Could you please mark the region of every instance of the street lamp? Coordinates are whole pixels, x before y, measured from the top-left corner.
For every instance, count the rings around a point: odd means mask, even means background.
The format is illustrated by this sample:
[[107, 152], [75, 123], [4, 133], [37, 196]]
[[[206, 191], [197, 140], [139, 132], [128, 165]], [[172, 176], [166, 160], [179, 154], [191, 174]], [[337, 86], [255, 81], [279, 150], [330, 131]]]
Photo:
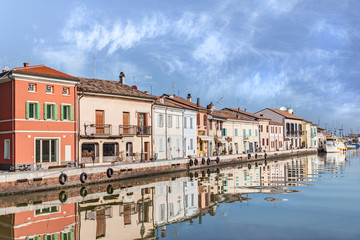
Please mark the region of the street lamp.
[[140, 127], [141, 143], [141, 162], [145, 161], [144, 160], [143, 155], [143, 124], [144, 118], [143, 114], [141, 114], [139, 115], [140, 121]]

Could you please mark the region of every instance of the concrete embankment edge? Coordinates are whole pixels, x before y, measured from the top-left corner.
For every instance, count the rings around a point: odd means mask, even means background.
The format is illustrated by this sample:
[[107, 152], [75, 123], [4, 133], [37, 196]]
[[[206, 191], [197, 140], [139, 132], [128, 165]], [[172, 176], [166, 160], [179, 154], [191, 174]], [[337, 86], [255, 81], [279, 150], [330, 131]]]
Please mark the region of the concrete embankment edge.
[[[199, 164], [190, 166], [190, 159], [185, 159], [140, 163], [124, 164], [78, 168], [69, 168], [48, 170], [32, 172], [19, 172], [2, 174], [0, 177], [0, 195], [10, 195], [66, 188], [113, 181], [157, 175], [165, 174], [173, 172], [222, 167], [228, 165], [233, 165], [247, 163], [251, 164], [258, 161], [267, 159], [269, 161], [284, 158], [317, 153], [316, 149], [300, 149], [298, 150], [291, 150], [276, 152], [260, 153], [244, 154], [219, 156], [220, 161], [216, 163], [216, 157], [210, 157], [210, 164], [207, 164], [207, 158], [205, 158], [205, 164], [202, 164], [202, 158], [196, 158]], [[60, 174], [66, 174], [67, 178], [67, 182], [62, 185], [59, 181]], [[84, 171], [88, 177], [86, 183], [81, 183], [80, 176]], [[113, 175], [109, 179], [107, 172], [110, 167], [114, 171]]]

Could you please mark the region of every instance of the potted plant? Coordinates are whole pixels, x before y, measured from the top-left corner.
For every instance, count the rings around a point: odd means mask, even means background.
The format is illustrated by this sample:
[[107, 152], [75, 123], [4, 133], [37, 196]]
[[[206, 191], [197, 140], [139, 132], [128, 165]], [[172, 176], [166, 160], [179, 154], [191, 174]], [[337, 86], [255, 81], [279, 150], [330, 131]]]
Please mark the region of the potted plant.
[[229, 154], [233, 154], [233, 150], [231, 150], [230, 149]]
[[222, 150], [223, 155], [226, 155], [227, 153], [228, 152], [224, 149], [225, 150]]

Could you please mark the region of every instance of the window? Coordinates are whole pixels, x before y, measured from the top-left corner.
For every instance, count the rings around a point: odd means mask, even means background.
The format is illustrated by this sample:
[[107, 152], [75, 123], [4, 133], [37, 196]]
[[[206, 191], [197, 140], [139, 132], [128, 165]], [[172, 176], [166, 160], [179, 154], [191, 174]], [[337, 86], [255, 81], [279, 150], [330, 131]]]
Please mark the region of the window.
[[263, 137], [262, 142], [262, 146], [265, 146], [265, 139]]
[[266, 132], [269, 132], [269, 126], [266, 126]]
[[32, 102], [26, 102], [26, 119], [35, 119], [40, 120], [40, 103]]
[[58, 140], [56, 139], [37, 139], [36, 142], [36, 163], [53, 162], [57, 162], [58, 160]]
[[263, 127], [264, 126], [260, 125], [260, 131], [263, 132]]
[[189, 118], [190, 120], [190, 129], [193, 129], [193, 118]]
[[100, 160], [98, 159], [99, 153], [99, 147], [98, 143], [83, 143], [81, 146], [81, 162], [97, 162]]
[[190, 150], [193, 150], [194, 148], [193, 139], [191, 137], [190, 142]]
[[197, 116], [197, 125], [200, 125], [200, 113], [198, 113]]
[[269, 139], [267, 137], [266, 141], [266, 145], [269, 146]]
[[45, 103], [44, 106], [44, 120], [49, 120], [47, 119], [53, 120], [57, 120], [57, 104]]
[[271, 148], [274, 148], [274, 141], [271, 141]]
[[283, 128], [279, 127], [279, 134], [281, 134], [281, 129]]
[[255, 136], [258, 136], [258, 131], [259, 130], [255, 129]]
[[168, 117], [168, 128], [172, 128], [172, 117], [170, 114]]
[[243, 138], [245, 141], [246, 137], [246, 131], [247, 130], [243, 129]]
[[63, 87], [62, 90], [62, 94], [65, 95], [69, 95], [70, 93], [70, 89], [67, 87]]
[[158, 127], [163, 127], [164, 115], [162, 113], [158, 113]]
[[238, 136], [238, 129], [235, 129], [235, 136]]
[[227, 130], [228, 129], [224, 128], [222, 130], [222, 136], [227, 136]]
[[33, 84], [29, 83], [28, 86], [28, 92], [36, 92], [36, 84]]
[[53, 86], [49, 85], [46, 85], [46, 93], [49, 94], [53, 94]]
[[251, 131], [251, 129], [249, 129], [249, 136], [252, 136]]
[[204, 126], [207, 126], [207, 115], [205, 114], [203, 118], [204, 124]]
[[104, 143], [103, 146], [103, 155], [104, 157], [109, 156], [117, 156], [118, 146], [118, 144], [116, 143]]
[[275, 128], [275, 133], [279, 132], [278, 131], [278, 128], [276, 126]]
[[180, 128], [180, 116], [176, 116], [176, 128]]
[[5, 139], [4, 142], [4, 159], [10, 159], [10, 139]]
[[61, 105], [61, 118], [62, 122], [64, 120], [72, 121], [73, 119], [73, 107], [72, 105], [62, 104]]
[[209, 123], [209, 129], [212, 130], [212, 120], [210, 120]]
[[184, 129], [188, 128], [187, 127], [187, 117], [184, 117], [184, 124], [183, 122], [184, 126]]

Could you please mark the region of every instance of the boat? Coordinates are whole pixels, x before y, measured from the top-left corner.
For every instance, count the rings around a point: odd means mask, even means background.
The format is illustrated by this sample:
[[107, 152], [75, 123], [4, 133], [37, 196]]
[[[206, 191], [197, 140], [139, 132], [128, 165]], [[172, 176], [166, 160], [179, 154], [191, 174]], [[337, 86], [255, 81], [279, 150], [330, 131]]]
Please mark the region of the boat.
[[344, 141], [339, 139], [335, 137], [328, 137], [323, 147], [324, 147], [324, 151], [329, 153], [333, 153], [345, 151], [347, 150], [346, 146]]

